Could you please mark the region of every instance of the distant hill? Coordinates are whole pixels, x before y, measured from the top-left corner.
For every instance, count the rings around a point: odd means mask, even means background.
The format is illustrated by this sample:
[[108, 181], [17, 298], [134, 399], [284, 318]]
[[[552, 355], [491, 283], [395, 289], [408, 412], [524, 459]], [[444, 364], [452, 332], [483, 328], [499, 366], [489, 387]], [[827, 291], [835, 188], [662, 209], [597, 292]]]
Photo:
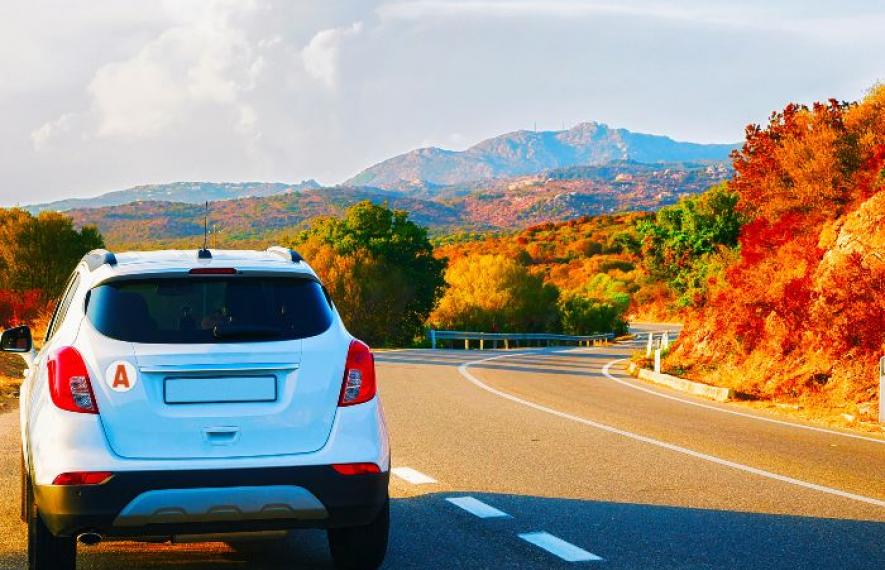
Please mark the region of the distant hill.
[[730, 144], [701, 144], [675, 141], [669, 137], [637, 133], [622, 129], [613, 129], [602, 123], [586, 122], [567, 130], [557, 131], [516, 131], [485, 140], [463, 151], [453, 151], [433, 147], [419, 149], [388, 159], [365, 170], [343, 183], [344, 186], [371, 186], [387, 189], [405, 189], [418, 185], [449, 185], [486, 179], [534, 174], [547, 170], [582, 165], [600, 165], [615, 160], [631, 160], [644, 163], [715, 161], [727, 160], [730, 152], [739, 146]]
[[[408, 210], [412, 219], [422, 224], [437, 227], [460, 227], [459, 213], [451, 206], [369, 188], [322, 188], [265, 197], [256, 197], [214, 202], [210, 208], [210, 226], [224, 241], [234, 241], [255, 239], [283, 229], [297, 229], [305, 222], [318, 216], [342, 214], [350, 205], [363, 200], [389, 204], [392, 208]], [[75, 209], [67, 212], [77, 226], [93, 224], [98, 226], [109, 246], [146, 247], [160, 243], [169, 243], [187, 237], [202, 237], [204, 209], [201, 205], [170, 202], [137, 202], [118, 206]]]
[[295, 184], [256, 182], [217, 183], [211, 182], [177, 182], [165, 184], [148, 184], [108, 193], [92, 198], [77, 198], [27, 206], [25, 208], [33, 214], [43, 210], [54, 210], [63, 211], [79, 208], [93, 208], [122, 205], [134, 202], [163, 201], [197, 204], [209, 201], [229, 200], [238, 198], [271, 196], [319, 188], [319, 183], [311, 179]]
[[[310, 189], [285, 194], [214, 202], [210, 210], [210, 223], [218, 229], [220, 238], [229, 241], [261, 239], [275, 232], [297, 228], [316, 216], [341, 214], [347, 207], [363, 199], [409, 211], [412, 219], [439, 234], [455, 230], [513, 229], [535, 223], [566, 220], [583, 216], [633, 210], [652, 210], [698, 193], [728, 177], [732, 170], [725, 163], [646, 164], [629, 161], [617, 161], [601, 166], [584, 166], [550, 170], [535, 175], [497, 179], [446, 186], [425, 185], [402, 191], [362, 187], [342, 187]], [[183, 238], [198, 238], [203, 232], [203, 210], [201, 205], [168, 202], [140, 202], [101, 208], [78, 208], [68, 212], [77, 225], [96, 224], [112, 247], [122, 244], [132, 247], [172, 243]]]

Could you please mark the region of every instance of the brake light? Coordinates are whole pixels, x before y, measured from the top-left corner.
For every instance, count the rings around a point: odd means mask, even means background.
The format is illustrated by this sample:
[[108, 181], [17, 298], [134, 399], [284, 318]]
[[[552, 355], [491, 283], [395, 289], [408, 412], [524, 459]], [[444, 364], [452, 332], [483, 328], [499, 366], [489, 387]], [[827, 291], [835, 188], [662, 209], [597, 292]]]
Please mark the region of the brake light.
[[237, 270], [235, 268], [213, 267], [205, 267], [201, 268], [194, 268], [189, 270], [189, 274], [194, 275], [230, 275], [237, 274]]
[[109, 472], [71, 472], [58, 475], [53, 481], [53, 485], [65, 486], [80, 485], [99, 485], [104, 483], [112, 477], [113, 473]]
[[72, 412], [98, 414], [98, 408], [85, 363], [79, 352], [74, 347], [63, 347], [56, 351], [51, 357], [48, 362], [49, 389], [52, 401], [58, 408]]
[[348, 464], [333, 464], [332, 467], [338, 474], [349, 476], [353, 475], [374, 474], [380, 473], [380, 469], [379, 466], [373, 463], [350, 463]]
[[348, 406], [363, 403], [372, 399], [376, 393], [376, 383], [374, 358], [368, 346], [360, 340], [353, 340], [350, 345], [347, 356], [342, 387], [339, 399], [339, 406]]

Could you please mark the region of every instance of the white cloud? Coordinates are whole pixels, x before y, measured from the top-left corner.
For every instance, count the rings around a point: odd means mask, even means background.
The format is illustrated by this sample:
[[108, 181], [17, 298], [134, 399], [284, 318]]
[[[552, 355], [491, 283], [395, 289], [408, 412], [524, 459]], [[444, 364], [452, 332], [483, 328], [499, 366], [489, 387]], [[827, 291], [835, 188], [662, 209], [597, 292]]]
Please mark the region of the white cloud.
[[[185, 122], [195, 107], [208, 104], [237, 107], [242, 94], [251, 89], [262, 68], [262, 59], [241, 29], [234, 25], [233, 20], [255, 9], [254, 3], [236, 4], [221, 1], [200, 3], [168, 3], [173, 10], [174, 24], [146, 43], [131, 57], [103, 65], [95, 73], [87, 88], [91, 103], [90, 108], [79, 113], [92, 125], [83, 135], [89, 137], [141, 137], [157, 135]], [[53, 137], [59, 134], [63, 125], [69, 125], [74, 112], [67, 112], [58, 119], [38, 128], [32, 136], [36, 149], [46, 148]], [[240, 121], [239, 126], [255, 122], [253, 109], [250, 121]]]
[[340, 44], [345, 37], [358, 34], [362, 28], [362, 22], [356, 22], [349, 26], [323, 30], [316, 33], [308, 44], [300, 53], [306, 70], [310, 75], [331, 89], [335, 88], [338, 74], [338, 64]]
[[65, 113], [55, 120], [46, 123], [31, 133], [31, 141], [36, 151], [47, 150], [55, 139], [70, 132], [75, 115], [71, 113]]

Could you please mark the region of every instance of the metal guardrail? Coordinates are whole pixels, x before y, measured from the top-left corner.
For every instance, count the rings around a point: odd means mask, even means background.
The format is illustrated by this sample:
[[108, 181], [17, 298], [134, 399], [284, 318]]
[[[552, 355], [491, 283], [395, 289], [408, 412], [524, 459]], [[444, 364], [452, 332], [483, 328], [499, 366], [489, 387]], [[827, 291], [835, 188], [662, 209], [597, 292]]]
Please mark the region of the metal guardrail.
[[465, 349], [470, 349], [470, 341], [478, 341], [480, 350], [485, 350], [485, 342], [492, 342], [492, 348], [497, 348], [502, 345], [504, 349], [509, 349], [512, 343], [515, 347], [526, 346], [532, 346], [532, 342], [537, 346], [549, 346], [553, 343], [560, 344], [574, 343], [578, 346], [590, 346], [594, 344], [607, 342], [615, 338], [614, 333], [602, 333], [590, 335], [569, 335], [545, 333], [494, 333], [463, 331], [447, 331], [430, 329], [429, 334], [432, 348], [437, 348], [438, 342], [448, 340], [452, 341], [463, 340]]

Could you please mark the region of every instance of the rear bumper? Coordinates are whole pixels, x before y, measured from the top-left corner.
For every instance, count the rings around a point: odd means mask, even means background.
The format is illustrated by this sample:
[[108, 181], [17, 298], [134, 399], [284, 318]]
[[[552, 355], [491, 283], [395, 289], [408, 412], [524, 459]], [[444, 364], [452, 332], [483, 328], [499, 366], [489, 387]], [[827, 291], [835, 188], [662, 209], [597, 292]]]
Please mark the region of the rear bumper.
[[166, 537], [179, 534], [201, 534], [271, 530], [295, 528], [329, 528], [365, 525], [372, 521], [388, 499], [389, 473], [346, 476], [338, 473], [330, 466], [300, 466], [232, 469], [119, 472], [102, 485], [82, 486], [35, 485], [34, 490], [38, 511], [49, 529], [56, 535], [69, 536], [91, 531], [108, 537]]

